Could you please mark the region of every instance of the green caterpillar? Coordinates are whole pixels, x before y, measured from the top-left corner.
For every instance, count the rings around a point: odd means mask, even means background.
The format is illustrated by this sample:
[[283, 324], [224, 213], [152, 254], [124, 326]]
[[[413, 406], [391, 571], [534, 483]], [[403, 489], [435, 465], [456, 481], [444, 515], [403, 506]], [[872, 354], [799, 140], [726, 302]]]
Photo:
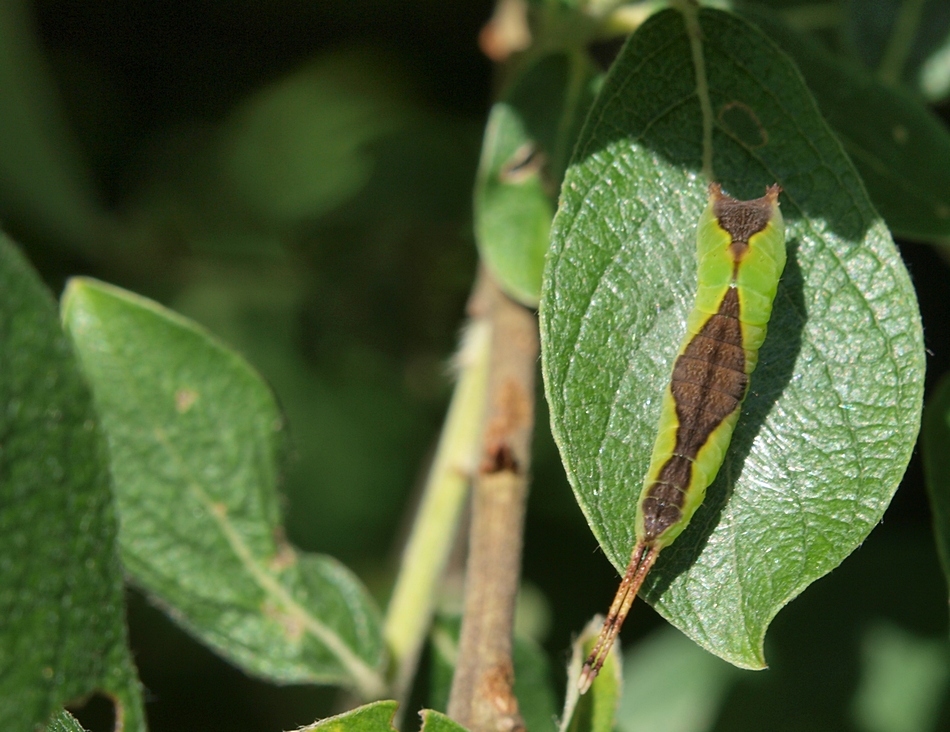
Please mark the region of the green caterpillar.
[[764, 197], [743, 202], [723, 194], [719, 183], [709, 185], [709, 202], [699, 221], [697, 233], [697, 296], [687, 322], [687, 332], [676, 358], [669, 387], [664, 392], [656, 440], [638, 503], [636, 526], [637, 543], [598, 640], [585, 664], [578, 683], [582, 693], [587, 690], [601, 667], [635, 597], [661, 550], [673, 542], [685, 529], [723, 463], [766, 332], [778, 283], [786, 261], [784, 224], [778, 205], [779, 185], [769, 186]]

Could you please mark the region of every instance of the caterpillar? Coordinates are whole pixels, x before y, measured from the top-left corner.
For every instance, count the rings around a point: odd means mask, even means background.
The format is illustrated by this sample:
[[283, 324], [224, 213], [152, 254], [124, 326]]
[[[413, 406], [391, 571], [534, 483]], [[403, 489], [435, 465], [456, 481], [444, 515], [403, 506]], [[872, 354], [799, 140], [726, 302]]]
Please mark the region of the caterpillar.
[[766, 333], [778, 284], [786, 259], [784, 224], [777, 201], [782, 188], [772, 184], [761, 198], [742, 202], [723, 193], [719, 183], [710, 183], [708, 203], [699, 220], [697, 230], [697, 295], [686, 325], [686, 334], [675, 360], [670, 382], [663, 396], [656, 440], [639, 498], [636, 519], [636, 545], [595, 646], [586, 661], [577, 684], [582, 694], [587, 691], [600, 669], [643, 582], [661, 550], [672, 543], [688, 525], [724, 460]]

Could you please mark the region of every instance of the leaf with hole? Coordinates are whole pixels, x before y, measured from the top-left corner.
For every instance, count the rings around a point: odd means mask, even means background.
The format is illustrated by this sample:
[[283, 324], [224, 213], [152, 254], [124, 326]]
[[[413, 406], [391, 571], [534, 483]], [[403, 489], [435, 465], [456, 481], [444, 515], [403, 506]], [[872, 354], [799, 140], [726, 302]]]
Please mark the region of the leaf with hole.
[[46, 729], [47, 732], [85, 732], [85, 730], [73, 716], [66, 711], [60, 710], [50, 721]]

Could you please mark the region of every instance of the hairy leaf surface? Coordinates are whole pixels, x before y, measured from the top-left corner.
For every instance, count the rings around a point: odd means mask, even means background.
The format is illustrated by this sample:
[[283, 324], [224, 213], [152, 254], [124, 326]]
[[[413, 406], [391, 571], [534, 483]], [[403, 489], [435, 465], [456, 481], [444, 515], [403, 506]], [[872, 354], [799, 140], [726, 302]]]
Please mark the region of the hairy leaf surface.
[[367, 696], [383, 693], [379, 670], [384, 660], [377, 612], [362, 585], [347, 569], [328, 556], [298, 554], [282, 539], [277, 482], [285, 427], [271, 391], [244, 360], [189, 321], [145, 299], [95, 281], [73, 279], [64, 298], [63, 315], [93, 387], [110, 446], [121, 520], [120, 540], [123, 562], [134, 580], [179, 623], [246, 671], [280, 682], [347, 683]]
[[379, 701], [364, 705], [335, 716], [318, 721], [301, 729], [300, 732], [395, 732], [392, 723], [398, 704], [394, 701]]
[[0, 619], [0, 730], [26, 730], [40, 727], [64, 704], [100, 689], [123, 706], [128, 731], [144, 730], [140, 690], [127, 648], [121, 566], [118, 560], [116, 530], [105, 444], [88, 386], [84, 383], [76, 358], [60, 326], [55, 303], [35, 272], [5, 237], [0, 236]]

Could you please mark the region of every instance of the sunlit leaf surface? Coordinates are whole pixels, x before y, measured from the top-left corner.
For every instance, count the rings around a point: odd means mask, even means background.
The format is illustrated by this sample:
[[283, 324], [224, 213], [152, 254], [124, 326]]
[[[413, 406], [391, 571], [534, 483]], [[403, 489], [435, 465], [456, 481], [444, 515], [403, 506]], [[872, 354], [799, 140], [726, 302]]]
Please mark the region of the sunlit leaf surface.
[[[924, 364], [921, 330], [914, 291], [887, 229], [868, 201], [859, 177], [819, 113], [793, 64], [764, 36], [745, 21], [720, 11], [699, 12], [700, 42], [711, 109], [713, 166], [726, 192], [741, 198], [760, 197], [769, 183], [781, 184], [789, 257], [757, 369], [723, 468], [687, 531], [660, 556], [644, 594], [657, 610], [702, 646], [739, 666], [762, 668], [765, 629], [778, 610], [819, 577], [838, 565], [878, 523], [906, 467], [919, 427]], [[699, 178], [703, 153], [703, 119], [689, 40], [681, 14], [668, 10], [645, 22], [621, 52], [592, 110], [565, 179], [541, 304], [542, 352], [553, 430], [579, 503], [609, 559], [619, 569], [626, 565], [633, 543], [636, 504], [653, 441], [662, 391], [667, 385], [696, 285], [695, 225], [706, 200], [705, 182]]]

